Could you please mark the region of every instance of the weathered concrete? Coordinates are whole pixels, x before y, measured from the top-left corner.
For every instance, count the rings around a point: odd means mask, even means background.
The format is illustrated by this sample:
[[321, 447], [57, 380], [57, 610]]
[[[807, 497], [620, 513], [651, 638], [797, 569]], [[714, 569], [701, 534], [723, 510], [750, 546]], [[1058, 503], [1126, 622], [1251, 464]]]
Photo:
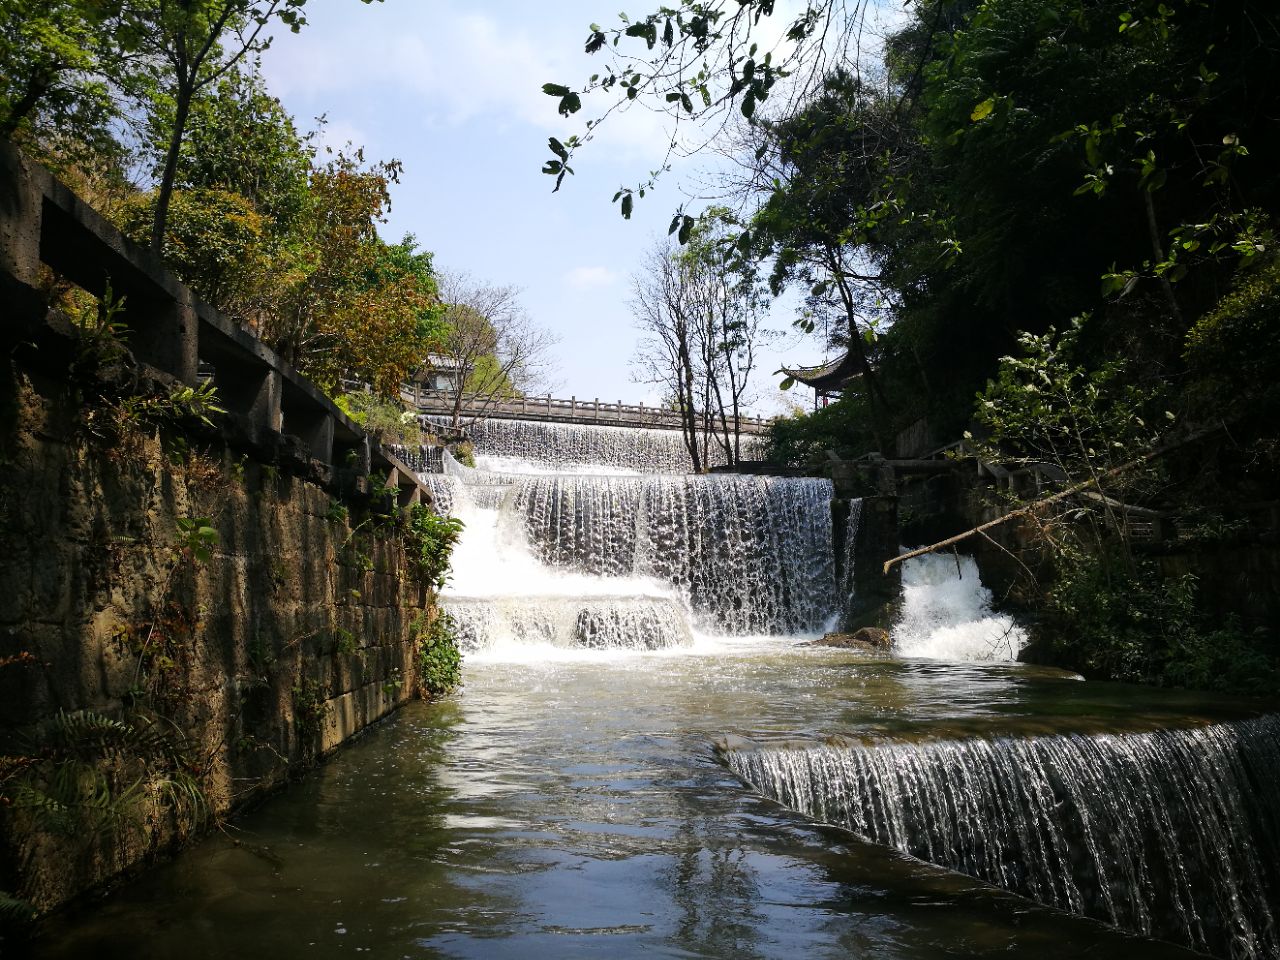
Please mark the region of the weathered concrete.
[[[402, 542], [392, 525], [380, 536], [356, 531], [321, 482], [328, 472], [297, 457], [280, 457], [276, 465], [257, 463], [252, 431], [237, 431], [234, 417], [214, 431], [124, 422], [105, 385], [91, 386], [20, 368], [9, 359], [0, 374], [0, 575], [7, 587], [0, 594], [0, 753], [13, 762], [45, 763], [36, 779], [55, 762], [41, 732], [60, 711], [90, 710], [107, 717], [148, 716], [186, 743], [183, 762], [208, 799], [208, 817], [221, 817], [272, 788], [404, 702], [415, 686], [415, 628], [433, 616], [430, 595], [410, 577]], [[0, 888], [47, 910], [162, 853], [202, 829], [201, 817], [165, 798], [162, 773], [152, 772], [131, 812], [109, 832], [32, 832], [35, 817], [18, 805], [0, 813]], [[201, 518], [218, 533], [207, 560], [201, 560], [179, 522]], [[125, 759], [112, 774], [125, 782], [137, 774], [138, 764]]]

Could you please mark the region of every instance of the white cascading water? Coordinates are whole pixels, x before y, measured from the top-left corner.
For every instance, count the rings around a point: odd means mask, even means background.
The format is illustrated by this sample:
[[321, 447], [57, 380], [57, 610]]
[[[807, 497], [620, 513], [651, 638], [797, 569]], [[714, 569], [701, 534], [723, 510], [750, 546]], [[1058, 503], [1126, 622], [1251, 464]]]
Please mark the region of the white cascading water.
[[[461, 648], [467, 653], [581, 649], [664, 650], [691, 646], [697, 637], [812, 634], [830, 623], [836, 596], [831, 546], [830, 481], [728, 476], [617, 475], [618, 462], [598, 473], [571, 475], [547, 471], [527, 476], [465, 467], [445, 453], [442, 473], [421, 475], [433, 491], [437, 508], [463, 519], [466, 529], [453, 555], [451, 580], [441, 598], [456, 624]], [[629, 441], [640, 460], [658, 460], [644, 449], [645, 438], [667, 442], [667, 431], [614, 430], [643, 436]], [[608, 428], [563, 427], [557, 432], [599, 430]], [[477, 447], [478, 462], [485, 462], [487, 447]], [[538, 449], [521, 451], [526, 460]]]
[[1100, 736], [1059, 736], [847, 746], [726, 748], [725, 761], [741, 778], [777, 802], [870, 839], [1071, 912], [1090, 916], [1135, 932], [1172, 940], [1233, 960], [1253, 960], [1280, 955], [1280, 936], [1271, 907], [1280, 891], [1280, 810], [1280, 716], [1183, 730]]
[[546, 565], [611, 578], [647, 578], [670, 584], [695, 615], [698, 626], [705, 631], [737, 635], [812, 633], [828, 623], [836, 596], [831, 544], [831, 483], [825, 480], [730, 476], [549, 476], [528, 478], [518, 485], [509, 507], [521, 520], [530, 549]]
[[902, 656], [958, 661], [990, 661], [1013, 660], [1027, 641], [1026, 633], [1011, 617], [993, 612], [993, 595], [981, 582], [976, 563], [971, 557], [951, 554], [931, 554], [905, 561], [902, 566], [902, 603], [899, 621], [892, 630], [895, 652]]
[[675, 600], [663, 597], [555, 596], [535, 598], [517, 597], [480, 599], [456, 597], [447, 600], [448, 611], [455, 621], [459, 649], [464, 653], [495, 649], [505, 638], [522, 644], [569, 645], [593, 649], [624, 649], [659, 650], [693, 646], [694, 642], [683, 607]]
[[[579, 473], [595, 475], [657, 473], [690, 473], [691, 460], [680, 431], [667, 429], [647, 429], [515, 420], [491, 419], [468, 423], [465, 430], [477, 449], [477, 468], [487, 471], [524, 474]], [[760, 451], [760, 438], [743, 435], [739, 440], [742, 459], [753, 460]], [[712, 441], [709, 456], [711, 466], [723, 463], [725, 458]], [[427, 421], [440, 426], [446, 423], [445, 418], [427, 417]]]

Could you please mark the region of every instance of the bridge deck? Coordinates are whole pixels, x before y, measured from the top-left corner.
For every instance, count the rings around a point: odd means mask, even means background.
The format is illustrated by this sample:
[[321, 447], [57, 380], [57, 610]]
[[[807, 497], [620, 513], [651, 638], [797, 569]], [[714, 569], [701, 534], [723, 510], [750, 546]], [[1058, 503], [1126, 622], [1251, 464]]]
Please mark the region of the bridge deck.
[[[513, 419], [640, 428], [680, 430], [680, 412], [668, 409], [618, 403], [602, 402], [598, 399], [587, 400], [554, 398], [550, 395], [491, 402], [486, 404], [484, 396], [463, 395], [463, 421], [481, 418]], [[432, 391], [406, 385], [402, 390], [402, 399], [423, 414], [438, 416], [452, 416], [455, 398], [447, 393]], [[768, 432], [769, 421], [761, 417], [742, 417], [741, 432], [745, 435], [758, 435]]]

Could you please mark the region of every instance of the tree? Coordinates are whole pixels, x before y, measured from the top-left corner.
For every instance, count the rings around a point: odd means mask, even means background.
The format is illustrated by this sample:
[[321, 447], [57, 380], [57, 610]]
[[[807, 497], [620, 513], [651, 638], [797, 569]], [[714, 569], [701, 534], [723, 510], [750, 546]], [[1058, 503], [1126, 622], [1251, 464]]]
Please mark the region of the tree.
[[36, 118], [48, 127], [89, 115], [95, 132], [110, 110], [108, 93], [99, 68], [103, 58], [111, 55], [102, 35], [109, 19], [109, 6], [82, 0], [55, 0], [49, 3], [32, 0], [0, 0], [0, 132], [0, 136], [10, 138], [24, 125]]
[[636, 359], [639, 379], [661, 387], [681, 413], [682, 431], [695, 471], [710, 465], [711, 444], [715, 444], [724, 463], [737, 464], [741, 453], [741, 427], [744, 407], [749, 401], [758, 343], [766, 336], [761, 323], [766, 303], [752, 273], [737, 273], [726, 265], [725, 233], [735, 224], [726, 208], [713, 208], [700, 219], [683, 250], [662, 242], [652, 250], [643, 273], [634, 279], [632, 309], [645, 336]]
[[162, 249], [169, 208], [176, 178], [180, 152], [195, 96], [245, 61], [267, 49], [272, 39], [267, 29], [276, 21], [297, 33], [306, 22], [303, 9], [307, 0], [127, 0], [121, 33], [157, 65], [157, 95], [172, 102], [172, 121], [164, 147], [150, 245], [157, 253]]
[[812, 314], [835, 315], [838, 321], [829, 337], [832, 346], [848, 351], [856, 362], [862, 388], [866, 390], [882, 449], [888, 449], [884, 428], [890, 421], [888, 405], [872, 362], [872, 344], [889, 315], [894, 296], [890, 278], [881, 271], [888, 254], [879, 225], [899, 209], [885, 185], [909, 173], [918, 153], [908, 119], [899, 117], [891, 98], [840, 69], [827, 78], [819, 95], [796, 114], [776, 121], [764, 120], [755, 128], [759, 144], [751, 153], [752, 189], [766, 198], [752, 217], [742, 246], [753, 260], [772, 264], [770, 286], [775, 295], [794, 283], [807, 289], [810, 313], [796, 324], [813, 333]]
[[[634, 19], [622, 12], [619, 26], [608, 28], [592, 23], [585, 45], [586, 54], [603, 54], [607, 63], [577, 90], [562, 83], [544, 83], [543, 92], [555, 99], [559, 113], [567, 118], [583, 109], [584, 97], [601, 96], [605, 105], [586, 123], [583, 135], [548, 141], [552, 154], [542, 171], [554, 177], [556, 190], [573, 170], [570, 164], [579, 148], [591, 140], [598, 126], [633, 102], [667, 114], [674, 128], [662, 166], [640, 185], [620, 187], [614, 197], [623, 216], [629, 218], [636, 198], [643, 196], [680, 148], [680, 137], [686, 124], [699, 129], [715, 128], [735, 106], [749, 120], [785, 77], [790, 98], [803, 100], [830, 66], [843, 60], [861, 36], [870, 0], [815, 0], [788, 24], [777, 42], [765, 41], [775, 10], [775, 0], [683, 0]], [[678, 213], [672, 229], [692, 229], [692, 218]]]
[[535, 325], [519, 303], [517, 287], [489, 285], [459, 273], [444, 273], [440, 279], [440, 295], [446, 306], [443, 319], [445, 329], [435, 354], [453, 373], [451, 393], [451, 423], [456, 430], [464, 419], [480, 419], [494, 403], [539, 389], [551, 363], [550, 350], [557, 341], [551, 333]]
[[427, 353], [439, 331], [440, 306], [429, 254], [419, 251], [411, 235], [392, 247], [378, 238], [377, 226], [385, 222], [390, 186], [400, 175], [399, 161], [366, 163], [362, 150], [338, 150], [310, 173], [306, 205], [289, 243], [281, 248], [266, 306], [254, 320], [260, 335], [327, 390], [340, 393], [343, 379], [364, 381], [383, 397], [398, 397], [402, 384]]
[[732, 247], [733, 231], [741, 227], [726, 207], [713, 207], [704, 212], [690, 234], [688, 243], [678, 256], [694, 280], [690, 307], [696, 317], [701, 367], [716, 439], [728, 464], [737, 464], [741, 454], [741, 430], [744, 406], [754, 398], [750, 394], [758, 344], [769, 336], [761, 324], [769, 303], [753, 269], [733, 269]]
[[[265, 224], [248, 200], [233, 191], [205, 188], [193, 188], [174, 192], [162, 254], [168, 266], [206, 302], [232, 317], [248, 320], [261, 307], [267, 275], [275, 265], [265, 238]], [[126, 234], [138, 242], [145, 242], [154, 219], [155, 195], [138, 195], [127, 205], [121, 226]]]
[[[300, 134], [292, 117], [267, 90], [256, 63], [233, 69], [194, 96], [174, 174], [174, 190], [209, 189], [233, 192], [244, 198], [263, 220], [268, 236], [283, 239], [296, 229], [308, 202], [309, 176], [315, 155], [314, 134]], [[172, 100], [164, 98], [152, 105], [147, 119], [150, 141], [163, 144], [175, 125]], [[156, 155], [153, 173], [158, 181], [163, 175], [163, 155]]]
[[691, 279], [687, 270], [682, 268], [669, 244], [664, 242], [651, 249], [642, 271], [633, 278], [632, 312], [645, 336], [641, 341], [634, 362], [640, 382], [659, 386], [680, 413], [683, 438], [694, 472], [701, 472], [706, 462], [703, 424], [701, 420], [707, 409], [706, 403], [699, 404], [701, 390], [694, 363], [696, 348], [695, 320], [687, 308]]
[[120, 118], [120, 101], [136, 93], [142, 60], [122, 30], [121, 3], [108, 0], [0, 0], [0, 137], [16, 140], [56, 167], [98, 164], [105, 158], [115, 163], [123, 151], [115, 129]]

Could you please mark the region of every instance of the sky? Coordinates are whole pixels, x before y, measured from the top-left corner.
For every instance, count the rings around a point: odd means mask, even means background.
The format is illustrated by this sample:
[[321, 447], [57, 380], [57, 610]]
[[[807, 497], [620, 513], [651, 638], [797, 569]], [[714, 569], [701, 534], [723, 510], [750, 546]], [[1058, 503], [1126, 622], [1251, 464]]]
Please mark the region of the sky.
[[[619, 185], [635, 183], [661, 162], [667, 137], [660, 117], [637, 109], [611, 119], [574, 162], [575, 173], [557, 194], [540, 166], [549, 155], [546, 138], [580, 132], [580, 124], [557, 115], [556, 100], [540, 91], [546, 81], [578, 86], [602, 64], [582, 51], [589, 23], [616, 23], [617, 0], [556, 0], [548, 5], [506, 0], [386, 0], [368, 5], [357, 0], [311, 0], [306, 7], [308, 25], [298, 34], [281, 33], [262, 59], [268, 86], [305, 129], [324, 114], [326, 143], [364, 145], [367, 159], [400, 159], [405, 167], [383, 235], [392, 242], [412, 232], [440, 268], [467, 273], [477, 280], [521, 288], [521, 302], [535, 322], [557, 335], [552, 382], [558, 396], [656, 404], [661, 398], [655, 388], [635, 381], [631, 362], [640, 336], [628, 306], [631, 278], [696, 179], [695, 166], [679, 166], [623, 220], [611, 199]], [[763, 357], [754, 412], [770, 415], [805, 397], [778, 392], [775, 371], [782, 363], [809, 365], [824, 360], [822, 343], [792, 334], [793, 303], [776, 304], [769, 325], [780, 331], [781, 341]]]

